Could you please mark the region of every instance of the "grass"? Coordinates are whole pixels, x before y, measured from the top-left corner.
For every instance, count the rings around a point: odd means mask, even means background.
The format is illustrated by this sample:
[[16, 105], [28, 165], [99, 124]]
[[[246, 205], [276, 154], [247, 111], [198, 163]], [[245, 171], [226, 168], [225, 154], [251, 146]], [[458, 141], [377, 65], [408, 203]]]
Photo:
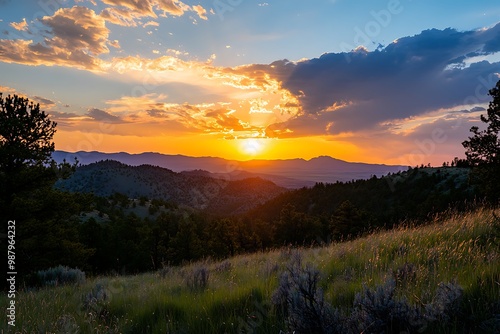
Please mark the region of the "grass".
[[[363, 287], [374, 288], [393, 278], [396, 283], [396, 296], [405, 298], [414, 305], [423, 307], [432, 302], [434, 292], [441, 282], [455, 282], [464, 290], [461, 308], [463, 324], [442, 328], [438, 325], [426, 328], [427, 332], [457, 333], [482, 326], [484, 332], [500, 328], [498, 319], [491, 319], [500, 313], [500, 221], [494, 217], [492, 210], [480, 209], [473, 212], [436, 217], [425, 226], [400, 228], [390, 231], [383, 231], [355, 240], [317, 248], [285, 249], [235, 257], [218, 263], [210, 262], [196, 263], [158, 273], [149, 273], [135, 276], [89, 278], [84, 284], [73, 286], [46, 287], [36, 291], [22, 291], [16, 297], [16, 326], [14, 330], [2, 321], [2, 330], [6, 333], [248, 333], [278, 333], [286, 328], [286, 320], [281, 312], [271, 304], [271, 298], [278, 285], [279, 277], [295, 253], [299, 253], [304, 264], [311, 264], [321, 272], [320, 282], [326, 301], [346, 315], [352, 311], [356, 294], [363, 291]], [[192, 289], [188, 283], [192, 274], [202, 266], [209, 272], [208, 285], [202, 289]], [[0, 299], [3, 306], [8, 304], [4, 294]]]

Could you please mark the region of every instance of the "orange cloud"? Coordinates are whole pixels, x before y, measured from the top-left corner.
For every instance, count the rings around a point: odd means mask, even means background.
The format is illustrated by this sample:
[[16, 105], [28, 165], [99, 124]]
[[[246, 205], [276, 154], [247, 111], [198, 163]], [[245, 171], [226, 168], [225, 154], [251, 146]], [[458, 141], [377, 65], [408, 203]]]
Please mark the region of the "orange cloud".
[[[158, 18], [158, 14], [165, 17], [169, 15], [174, 16], [182, 16], [188, 11], [192, 11], [198, 14], [199, 17], [206, 20], [206, 10], [201, 5], [191, 6], [188, 5], [179, 0], [102, 0], [103, 3], [110, 6], [102, 11], [100, 15], [109, 22], [115, 24], [130, 27], [135, 27], [140, 19], [145, 17]], [[150, 21], [143, 26], [151, 25], [155, 21]]]
[[107, 101], [107, 104], [111, 107], [107, 108], [108, 114], [119, 115], [128, 122], [132, 122], [137, 126], [148, 126], [153, 123], [159, 124], [164, 124], [164, 128], [170, 128], [174, 123], [183, 127], [185, 131], [206, 133], [224, 137], [228, 135], [235, 137], [257, 136], [261, 133], [262, 129], [258, 127], [254, 126], [234, 115], [234, 110], [227, 108], [227, 103], [213, 103], [193, 104], [185, 103], [181, 104], [175, 103], [168, 103], [166, 95], [149, 94], [139, 97], [135, 97], [125, 96], [119, 99]]
[[41, 23], [45, 25], [48, 30], [41, 43], [30, 40], [0, 40], [0, 60], [9, 63], [18, 63], [28, 65], [44, 65], [49, 66], [58, 65], [74, 67], [96, 71], [101, 70], [102, 62], [97, 56], [102, 54], [109, 53], [108, 44], [119, 46], [116, 42], [108, 42], [109, 31], [105, 25], [105, 21], [92, 10], [85, 7], [76, 6], [71, 8], [63, 8], [58, 10], [51, 16], [46, 16], [41, 19]]
[[208, 20], [207, 15], [207, 10], [200, 5], [194, 5], [196, 6], [192, 6], [192, 10], [202, 19], [204, 20]]
[[10, 26], [19, 31], [26, 31], [28, 27], [28, 25], [25, 18], [22, 18], [24, 19], [20, 22], [14, 22], [10, 23]]
[[285, 121], [301, 113], [302, 108], [297, 96], [282, 87], [281, 83], [263, 70], [256, 71], [250, 67], [242, 67], [234, 69], [213, 66], [210, 61], [205, 62], [187, 61], [172, 56], [164, 56], [154, 59], [149, 59], [138, 57], [115, 58], [107, 64], [106, 72], [114, 72], [121, 76], [116, 80], [131, 80], [142, 83], [133, 94], [143, 91], [142, 95], [147, 96], [149, 91], [166, 83], [181, 83], [194, 86], [213, 96], [222, 96], [217, 100], [208, 100], [207, 103], [217, 103], [231, 111], [236, 112], [235, 116], [243, 122], [259, 128], [261, 133], [264, 133], [264, 128], [271, 124]]

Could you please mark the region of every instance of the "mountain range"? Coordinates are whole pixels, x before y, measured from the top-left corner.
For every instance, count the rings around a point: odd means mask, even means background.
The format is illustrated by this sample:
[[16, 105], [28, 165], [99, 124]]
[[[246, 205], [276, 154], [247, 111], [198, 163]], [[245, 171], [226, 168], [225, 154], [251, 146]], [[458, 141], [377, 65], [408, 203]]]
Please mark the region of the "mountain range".
[[352, 163], [326, 156], [322, 156], [310, 159], [262, 160], [237, 161], [214, 157], [192, 157], [181, 155], [169, 155], [149, 152], [140, 154], [118, 153], [87, 152], [81, 151], [73, 153], [62, 151], [55, 151], [52, 156], [57, 163], [65, 160], [71, 162], [76, 158], [80, 164], [85, 165], [105, 160], [114, 160], [130, 166], [150, 165], [166, 168], [174, 172], [187, 172], [198, 175], [230, 181], [234, 181], [257, 177], [274, 182], [278, 186], [286, 188], [300, 188], [306, 186], [311, 186], [319, 182], [327, 183], [342, 182], [361, 179], [367, 179], [373, 176], [381, 176], [407, 170], [408, 166], [378, 164]]

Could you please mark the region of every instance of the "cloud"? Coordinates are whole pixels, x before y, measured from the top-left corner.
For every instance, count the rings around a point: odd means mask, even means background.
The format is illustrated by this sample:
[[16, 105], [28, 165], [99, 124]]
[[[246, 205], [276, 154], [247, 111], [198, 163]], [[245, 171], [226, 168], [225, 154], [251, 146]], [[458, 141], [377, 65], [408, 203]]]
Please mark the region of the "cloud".
[[159, 23], [155, 21], [150, 21], [146, 22], [143, 26], [143, 28], [145, 28], [149, 26], [159, 26]]
[[136, 21], [141, 17], [133, 14], [130, 10], [118, 8], [106, 8], [98, 15], [102, 18], [107, 22], [118, 25], [128, 27], [136, 27], [137, 23]]
[[5, 86], [0, 86], [0, 93], [4, 94], [3, 95], [3, 96], [10, 95], [17, 95], [21, 97], [29, 99], [32, 102], [36, 104], [40, 104], [40, 108], [45, 111], [51, 109], [56, 106], [56, 102], [50, 99], [44, 97], [33, 95], [35, 96], [25, 94], [20, 92], [13, 88]]
[[77, 50], [87, 50], [96, 55], [110, 52], [106, 45], [109, 33], [104, 21], [97, 16], [94, 11], [84, 7], [75, 7], [67, 9], [60, 9], [52, 16], [46, 16], [41, 19], [41, 22], [51, 29], [52, 38], [44, 40], [48, 46], [57, 50], [66, 50], [70, 52]]
[[82, 116], [75, 113], [71, 113], [55, 111], [51, 111], [50, 114], [51, 118], [52, 118], [56, 120], [62, 119], [60, 120], [73, 119], [81, 119], [82, 117]]
[[43, 42], [19, 39], [11, 40], [0, 40], [0, 60], [9, 63], [18, 63], [28, 65], [44, 65], [49, 66], [58, 65], [98, 71], [103, 64], [98, 55], [109, 53], [108, 44], [117, 46], [116, 42], [108, 42], [109, 31], [105, 25], [105, 21], [92, 10], [85, 7], [76, 6], [71, 8], [63, 8], [58, 10], [51, 16], [45, 16], [39, 20], [47, 29], [41, 30]]
[[28, 25], [25, 18], [22, 18], [24, 19], [20, 22], [14, 22], [10, 23], [10, 26], [19, 31], [26, 31], [28, 27]]
[[475, 107], [471, 109], [470, 112], [477, 112], [486, 111], [486, 108], [482, 107]]
[[4, 97], [10, 95], [16, 94], [22, 96], [24, 96], [24, 94], [20, 94], [13, 88], [6, 86], [4, 86], [0, 85], [0, 92]]
[[228, 108], [229, 104], [224, 102], [195, 104], [185, 103], [169, 103], [167, 95], [151, 93], [138, 97], [124, 96], [119, 99], [107, 101], [108, 106], [107, 111], [122, 115], [121, 119], [134, 124], [138, 127], [149, 126], [152, 124], [163, 124], [163, 129], [177, 129], [182, 128], [184, 132], [200, 133], [200, 132], [222, 137], [230, 135], [233, 137], [243, 137], [260, 135], [263, 129], [261, 127], [253, 126], [236, 115], [235, 110]]
[[188, 56], [189, 54], [189, 52], [177, 50], [175, 49], [170, 49], [172, 48], [168, 49], [167, 50], [166, 52], [173, 55], [177, 57], [182, 56]]
[[48, 108], [54, 106], [55, 106], [56, 103], [53, 101], [49, 99], [38, 96], [33, 96], [32, 99], [35, 103], [40, 103], [44, 108]]
[[[448, 65], [463, 63], [472, 53], [491, 54], [500, 51], [500, 44], [496, 42], [500, 33], [500, 23], [494, 27], [475, 31], [458, 32], [452, 29], [438, 30], [434, 29], [425, 31], [415, 36], [401, 38], [384, 48], [371, 52], [364, 50], [345, 53], [333, 53], [325, 54], [318, 58], [293, 63], [285, 60], [266, 65], [251, 65], [246, 68], [246, 72], [261, 71], [281, 83], [282, 88], [289, 91], [298, 98], [303, 111], [285, 123], [271, 125], [268, 129], [268, 135], [282, 136], [285, 129], [288, 136], [336, 134], [365, 131], [378, 128], [382, 124], [395, 119], [404, 119], [428, 113], [441, 108], [448, 108], [461, 105], [483, 104], [489, 101], [487, 91], [496, 84], [500, 70], [500, 63], [484, 61], [473, 63], [466, 67], [452, 67]], [[333, 105], [340, 105], [343, 107], [331, 111]]]
[[100, 122], [111, 123], [121, 123], [123, 122], [120, 118], [105, 111], [100, 109], [94, 108], [88, 110], [87, 116], [91, 117], [92, 119]]
[[[159, 15], [164, 17], [169, 16], [181, 16], [190, 11], [197, 13], [200, 18], [206, 20], [206, 10], [200, 5], [190, 6], [179, 0], [102, 0], [103, 3], [109, 6], [100, 13], [100, 16], [107, 20], [108, 22], [122, 26], [133, 27], [137, 26], [140, 19], [147, 17], [157, 19]], [[150, 21], [143, 26], [151, 25], [154, 21]]]
[[192, 10], [202, 19], [204, 20], [208, 20], [207, 14], [207, 10], [200, 5], [194, 5], [196, 6], [192, 6]]

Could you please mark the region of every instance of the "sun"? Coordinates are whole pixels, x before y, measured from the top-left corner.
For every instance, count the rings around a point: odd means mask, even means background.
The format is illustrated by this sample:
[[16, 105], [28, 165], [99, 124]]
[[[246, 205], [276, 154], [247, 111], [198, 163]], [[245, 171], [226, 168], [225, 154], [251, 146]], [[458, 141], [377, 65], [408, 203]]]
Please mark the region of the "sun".
[[254, 156], [257, 155], [262, 152], [264, 148], [264, 144], [261, 140], [252, 138], [248, 139], [244, 139], [240, 145], [241, 151], [248, 155]]

